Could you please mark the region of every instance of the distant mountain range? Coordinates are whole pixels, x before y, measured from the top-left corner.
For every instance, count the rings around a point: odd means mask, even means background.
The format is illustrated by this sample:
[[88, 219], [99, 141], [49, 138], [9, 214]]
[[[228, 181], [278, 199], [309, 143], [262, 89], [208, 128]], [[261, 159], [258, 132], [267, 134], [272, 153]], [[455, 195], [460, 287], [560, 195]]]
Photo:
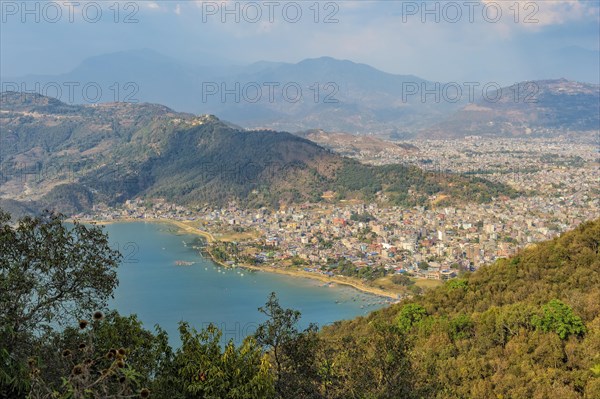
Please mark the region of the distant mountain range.
[[135, 101], [165, 104], [178, 111], [218, 115], [222, 118], [250, 128], [265, 128], [290, 131], [319, 128], [360, 133], [394, 132], [397, 126], [425, 126], [425, 121], [457, 108], [455, 104], [447, 104], [443, 107], [423, 104], [417, 96], [412, 96], [403, 102], [399, 95], [406, 85], [421, 85], [426, 81], [415, 76], [387, 74], [367, 65], [325, 57], [305, 60], [296, 64], [268, 62], [261, 62], [242, 67], [198, 67], [184, 64], [150, 50], [141, 50], [109, 54], [88, 59], [68, 74], [52, 76], [33, 75], [13, 78], [3, 77], [3, 90], [21, 91], [25, 88], [58, 98], [70, 104], [82, 104], [94, 102]]
[[[483, 87], [489, 83], [494, 87], [500, 87], [490, 82], [479, 82], [471, 97], [466, 83], [441, 83], [429, 81], [412, 75], [396, 75], [383, 72], [367, 65], [325, 57], [304, 60], [296, 64], [271, 62], [260, 62], [246, 66], [204, 67], [185, 64], [150, 50], [140, 50], [103, 55], [88, 59], [68, 74], [50, 76], [34, 75], [12, 78], [2, 76], [2, 89], [6, 91], [34, 90], [40, 94], [52, 96], [70, 104], [85, 104], [118, 101], [160, 103], [180, 111], [198, 114], [215, 114], [224, 119], [248, 128], [262, 128], [295, 132], [312, 129], [360, 134], [370, 134], [392, 138], [410, 138], [420, 134], [456, 135], [444, 129], [452, 127], [472, 135], [479, 121], [501, 123], [512, 115], [512, 109], [527, 115], [532, 105], [518, 102], [508, 110], [506, 102], [490, 105], [494, 112], [486, 114], [472, 112], [484, 99]], [[575, 97], [570, 93], [564, 96], [557, 88], [552, 97], [541, 97], [536, 123], [553, 128], [553, 122], [546, 123], [545, 118], [555, 118], [565, 104], [570, 116], [559, 124], [561, 129], [587, 128], [589, 124], [573, 121], [579, 117], [586, 119], [597, 117], [597, 113], [592, 115], [590, 107], [577, 108], [570, 105], [573, 101], [585, 101], [594, 106], [593, 99], [598, 97], [598, 86], [556, 80], [570, 90], [577, 85], [587, 97]], [[478, 122], [470, 129], [458, 125], [467, 123], [472, 116]], [[527, 129], [527, 124], [518, 123], [513, 130], [516, 135], [518, 128]]]
[[570, 81], [564, 79], [522, 82], [521, 83], [489, 93], [486, 97], [457, 111], [440, 123], [419, 132], [420, 137], [427, 138], [477, 136], [491, 136], [514, 137], [572, 135], [581, 136], [587, 132], [590, 137], [596, 136], [600, 130], [600, 86]]
[[278, 207], [283, 204], [311, 201], [351, 199], [379, 200], [398, 205], [427, 205], [435, 201], [441, 204], [463, 201], [489, 201], [502, 195], [513, 196], [519, 194], [506, 186], [480, 179], [451, 174], [443, 175], [425, 172], [415, 167], [398, 165], [372, 167], [340, 156], [306, 139], [291, 134], [266, 130], [252, 131], [243, 130], [209, 115], [199, 116], [176, 112], [162, 105], [118, 103], [82, 106], [65, 104], [55, 99], [34, 94], [2, 92], [0, 104], [0, 199], [22, 201], [7, 203], [11, 208], [22, 211], [48, 206], [70, 213], [90, 208], [97, 203], [116, 204], [135, 197], [160, 198], [186, 205], [223, 204], [234, 199], [252, 207]]

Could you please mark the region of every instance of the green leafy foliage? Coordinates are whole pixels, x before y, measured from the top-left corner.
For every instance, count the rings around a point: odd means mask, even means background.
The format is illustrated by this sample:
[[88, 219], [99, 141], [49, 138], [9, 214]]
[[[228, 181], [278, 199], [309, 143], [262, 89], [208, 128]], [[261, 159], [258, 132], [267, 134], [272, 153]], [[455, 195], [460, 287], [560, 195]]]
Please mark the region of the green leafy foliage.
[[462, 339], [471, 337], [474, 331], [474, 323], [469, 315], [465, 314], [460, 314], [455, 316], [449, 320], [449, 331], [450, 337], [454, 340]]
[[259, 308], [260, 312], [267, 316], [267, 321], [259, 325], [255, 334], [256, 341], [265, 348], [273, 363], [275, 380], [275, 390], [278, 398], [288, 398], [292, 397], [305, 398], [319, 397], [319, 387], [321, 376], [316, 358], [316, 352], [318, 344], [317, 330], [316, 326], [311, 324], [306, 330], [298, 331], [297, 324], [300, 318], [300, 312], [290, 309], [286, 309], [281, 306], [275, 293], [271, 293], [264, 307]]
[[[260, 310], [266, 318], [254, 334], [237, 346], [231, 340], [223, 345], [221, 332], [213, 325], [199, 332], [184, 323], [180, 324], [181, 347], [173, 352], [163, 331], [147, 332], [134, 316], [124, 317], [112, 312], [58, 333], [44, 328], [36, 335], [38, 325], [13, 323], [24, 313], [8, 312], [0, 314], [9, 323], [2, 325], [0, 356], [0, 393], [6, 397], [59, 398], [121, 398], [138, 396], [177, 399], [200, 398], [408, 398], [595, 398], [600, 396], [600, 274], [600, 219], [586, 224], [553, 240], [522, 250], [516, 257], [501, 260], [453, 282], [361, 318], [335, 323], [318, 332], [315, 326], [299, 330], [300, 312], [282, 307], [274, 293]], [[9, 218], [1, 213], [3, 248], [14, 251], [17, 233], [37, 244], [22, 249], [19, 265], [54, 263], [53, 259], [71, 259], [46, 248], [47, 260], [37, 251], [42, 242], [56, 243], [46, 233], [90, 235], [98, 240], [64, 240], [75, 246], [59, 247], [61, 251], [87, 254], [78, 242], [94, 255], [98, 251], [104, 265], [112, 265], [111, 253], [96, 230], [60, 230], [60, 218], [38, 223], [26, 218], [16, 227], [8, 225]], [[2, 284], [22, 281], [10, 267], [12, 258], [2, 258]], [[26, 283], [45, 295], [53, 280], [41, 279]], [[13, 293], [1, 291], [4, 309], [11, 309], [7, 301]], [[95, 268], [87, 269], [88, 276], [95, 276]]]
[[585, 327], [580, 317], [576, 316], [571, 308], [560, 300], [554, 299], [542, 307], [542, 317], [535, 315], [532, 319], [532, 325], [540, 329], [545, 332], [556, 332], [562, 340], [566, 339], [571, 335], [583, 335], [585, 332]]
[[0, 397], [5, 398], [13, 398], [24, 397], [30, 389], [30, 382], [27, 377], [28, 373], [24, 364], [14, 359], [8, 351], [4, 348], [0, 348]]
[[[131, 369], [139, 373], [138, 383], [149, 386], [152, 377], [161, 373], [172, 361], [173, 354], [168, 342], [168, 334], [157, 325], [155, 333], [145, 329], [140, 321], [135, 315], [121, 316], [115, 311], [111, 311], [102, 316], [101, 320], [93, 321], [91, 324], [93, 331], [91, 344], [101, 356], [108, 354], [112, 349], [125, 348], [127, 353], [127, 363]], [[52, 346], [59, 348], [76, 348], [78, 344], [84, 341], [88, 331], [77, 328], [68, 327], [59, 335], [52, 338]], [[96, 362], [99, 368], [107, 368], [109, 364], [105, 358]], [[48, 353], [44, 357], [49, 360], [52, 353]]]
[[427, 311], [423, 306], [414, 303], [403, 306], [398, 315], [397, 320], [397, 324], [399, 328], [403, 331], [409, 331], [414, 324], [420, 321], [427, 316]]
[[392, 276], [391, 281], [395, 284], [409, 287], [415, 284], [415, 281], [409, 277], [401, 274], [396, 274]]
[[172, 373], [164, 377], [162, 382], [159, 378], [158, 384], [169, 384], [161, 386], [164, 397], [183, 398], [228, 399], [259, 398], [268, 398], [273, 396], [273, 382], [269, 362], [260, 347], [252, 337], [246, 338], [238, 348], [231, 339], [223, 348], [220, 343], [222, 332], [212, 324], [198, 333], [186, 323], [180, 323], [181, 348], [177, 350], [172, 367]]
[[367, 280], [372, 281], [385, 276], [388, 272], [385, 268], [381, 267], [359, 267], [355, 266], [352, 262], [344, 258], [343, 258], [334, 263], [331, 264], [326, 268], [336, 274], [363, 279]]
[[[133, 332], [145, 332], [138, 323], [130, 324], [126, 322], [136, 320], [124, 318], [112, 312], [109, 319], [105, 320], [101, 312], [95, 312], [92, 323], [81, 319], [78, 329], [70, 328], [59, 335], [48, 335], [46, 339], [52, 339], [52, 344], [46, 344], [40, 349], [39, 356], [28, 359], [30, 372], [31, 388], [28, 397], [46, 399], [54, 398], [67, 399], [73, 398], [92, 399], [124, 399], [143, 395], [142, 391], [149, 391], [142, 385], [149, 382], [148, 376], [137, 371], [135, 366], [142, 366], [134, 357], [143, 357], [153, 365], [151, 352], [141, 353], [139, 347], [111, 347], [107, 351], [102, 348], [123, 340], [107, 340], [105, 334], [96, 334], [101, 331], [120, 329], [119, 333], [126, 334]], [[150, 339], [154, 338], [150, 333]], [[129, 359], [133, 356], [134, 360]]]
[[[326, 346], [322, 351], [332, 354], [336, 362], [337, 377], [343, 381], [338, 392], [340, 397], [467, 398], [539, 398], [550, 397], [573, 398], [600, 398], [600, 382], [598, 368], [600, 361], [600, 256], [600, 219], [585, 224], [557, 238], [523, 250], [513, 258], [500, 260], [460, 279], [453, 280], [408, 301], [373, 313], [366, 317], [338, 323], [324, 329], [322, 339]], [[384, 368], [381, 363], [369, 360], [368, 349], [383, 350], [373, 345], [374, 325], [393, 325], [406, 344], [402, 351], [406, 365], [405, 373], [410, 379], [396, 382], [411, 389], [405, 396], [387, 396], [375, 390], [353, 370], [354, 363], [359, 363], [361, 374], [371, 376]], [[335, 356], [341, 349], [339, 342], [354, 346], [347, 356]]]
[[[407, 344], [406, 335], [396, 326], [386, 322], [374, 321], [369, 319], [358, 319], [355, 327], [360, 328], [361, 334], [352, 334], [347, 331], [340, 331], [335, 335], [327, 334], [323, 336], [323, 343], [320, 347], [320, 357], [327, 359], [328, 373], [322, 384], [322, 397], [330, 399], [363, 398], [415, 398], [413, 386], [413, 380], [410, 371], [410, 360], [406, 354]], [[337, 329], [341, 327], [341, 323], [336, 323], [331, 327]]]
[[456, 290], [458, 289], [467, 291], [468, 284], [467, 280], [463, 279], [451, 279], [446, 283], [446, 287], [450, 290]]
[[18, 359], [24, 359], [31, 347], [32, 335], [50, 331], [57, 325], [64, 325], [96, 310], [104, 308], [117, 284], [116, 268], [122, 256], [110, 248], [107, 236], [98, 227], [87, 227], [77, 222], [71, 229], [63, 224], [64, 216], [47, 212], [35, 218], [27, 217], [21, 219], [16, 227], [11, 225], [9, 216], [0, 211], [0, 343], [10, 354]]

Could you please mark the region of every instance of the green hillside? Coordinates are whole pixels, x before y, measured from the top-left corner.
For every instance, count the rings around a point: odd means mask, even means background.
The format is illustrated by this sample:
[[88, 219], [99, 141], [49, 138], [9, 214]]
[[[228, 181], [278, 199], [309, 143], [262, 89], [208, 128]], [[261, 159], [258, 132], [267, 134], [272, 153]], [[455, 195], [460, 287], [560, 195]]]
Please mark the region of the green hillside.
[[[414, 298], [354, 320], [338, 322], [319, 331], [314, 325], [299, 331], [300, 312], [282, 308], [274, 292], [256, 314], [264, 317], [254, 333], [237, 346], [233, 340], [222, 342], [223, 332], [213, 325], [197, 332], [184, 321], [180, 323], [181, 347], [171, 349], [167, 335], [159, 326], [154, 333], [144, 328], [136, 316], [122, 316], [115, 312], [95, 312], [92, 321], [80, 320], [103, 306], [117, 284], [115, 271], [121, 255], [108, 247], [108, 239], [98, 228], [79, 225], [66, 230], [60, 217], [48, 214], [40, 218], [21, 220], [16, 228], [0, 210], [0, 287], [0, 355], [0, 397], [19, 398], [23, 397], [56, 398], [113, 398], [136, 397], [149, 389], [152, 398], [187, 399], [222, 398], [240, 399], [287, 398], [324, 399], [379, 398], [425, 399], [488, 398], [519, 399], [526, 398], [597, 399], [600, 392], [600, 219], [587, 223], [555, 239], [521, 251], [517, 256], [482, 268], [465, 278], [450, 280], [445, 285]], [[71, 325], [65, 329], [55, 330], [57, 325]]]
[[283, 132], [242, 130], [209, 115], [200, 116], [178, 113], [160, 105], [119, 103], [79, 106], [66, 105], [54, 99], [31, 94], [3, 93], [1, 97], [0, 129], [4, 132], [0, 149], [0, 198], [34, 201], [69, 214], [88, 209], [94, 204], [102, 203], [114, 205], [135, 197], [160, 198], [183, 205], [222, 205], [234, 199], [251, 207], [277, 207], [282, 204], [322, 200], [323, 192], [334, 191], [336, 200], [357, 198], [387, 202], [397, 205], [428, 205], [435, 195], [444, 195], [445, 203], [466, 201], [486, 202], [504, 195], [513, 197], [519, 194], [507, 186], [482, 179], [450, 174], [437, 174], [402, 165], [370, 166], [340, 156], [306, 139]]
[[411, 300], [351, 321], [337, 323], [323, 331], [324, 351], [332, 356], [330, 360], [335, 370], [334, 389], [329, 397], [422, 398], [599, 398], [600, 391], [600, 218], [552, 240], [521, 251], [517, 256], [483, 268], [461, 280], [451, 280], [443, 286]]

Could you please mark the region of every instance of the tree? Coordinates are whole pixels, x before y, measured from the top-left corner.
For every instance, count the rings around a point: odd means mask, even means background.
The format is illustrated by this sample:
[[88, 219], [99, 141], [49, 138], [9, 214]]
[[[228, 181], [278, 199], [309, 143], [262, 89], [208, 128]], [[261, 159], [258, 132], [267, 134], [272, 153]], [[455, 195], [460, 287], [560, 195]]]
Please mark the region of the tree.
[[268, 358], [263, 352], [253, 337], [247, 337], [240, 347], [236, 347], [232, 338], [223, 349], [221, 342], [222, 332], [212, 324], [198, 333], [186, 323], [182, 322], [179, 327], [182, 346], [178, 349], [170, 372], [166, 372], [162, 378], [157, 381], [157, 392], [162, 392], [157, 397], [212, 399], [247, 399], [272, 398], [274, 394], [273, 378]]
[[422, 305], [411, 303], [403, 306], [399, 313], [397, 317], [397, 324], [401, 331], [406, 332], [411, 329], [412, 326], [427, 316], [427, 311]]
[[264, 307], [259, 308], [259, 311], [267, 316], [268, 320], [259, 326], [255, 334], [257, 342], [263, 346], [271, 356], [275, 370], [275, 387], [278, 398], [320, 398], [319, 387], [320, 382], [319, 366], [316, 360], [316, 353], [319, 343], [316, 325], [312, 324], [305, 330], [299, 332], [297, 325], [300, 318], [300, 312], [292, 309], [285, 309], [281, 307], [275, 293], [272, 293]]
[[446, 284], [446, 287], [450, 290], [461, 290], [466, 291], [468, 287], [468, 285], [467, 280], [463, 279], [451, 279], [453, 280], [449, 280]]
[[297, 255], [296, 255], [291, 258], [292, 265], [298, 267], [306, 264], [307, 262], [299, 256]]
[[583, 335], [585, 332], [585, 326], [582, 321], [581, 318], [574, 314], [570, 307], [558, 299], [553, 299], [542, 307], [543, 315], [541, 316], [533, 316], [532, 321], [533, 325], [545, 332], [549, 332], [551, 331], [557, 333], [561, 339], [565, 339], [572, 335]]
[[338, 328], [344, 323], [338, 323], [326, 328], [336, 332], [334, 337], [326, 333], [322, 341], [321, 351], [328, 361], [330, 366], [324, 383], [325, 392], [324, 397], [334, 399], [359, 398], [398, 398], [409, 399], [416, 396], [412, 394], [413, 386], [409, 359], [406, 352], [408, 348], [408, 340], [399, 328], [386, 322], [372, 320], [359, 332], [352, 330], [346, 330]]
[[122, 399], [136, 397], [148, 398], [150, 392], [147, 387], [159, 365], [161, 359], [168, 358], [171, 351], [168, 346], [166, 333], [160, 331], [157, 336], [143, 329], [135, 316], [123, 317], [112, 311], [105, 319], [103, 312], [96, 311], [91, 321], [80, 320], [77, 328], [69, 327], [60, 334], [48, 334], [48, 340], [41, 343], [41, 348], [28, 361], [31, 388], [27, 397], [39, 399], [68, 399], [72, 398], [89, 399]]
[[30, 382], [28, 378], [28, 371], [26, 366], [14, 359], [6, 349], [0, 347], [0, 398], [16, 398], [25, 397], [26, 393], [30, 391]]
[[405, 286], [407, 287], [415, 284], [415, 282], [407, 276], [400, 274], [396, 274], [392, 276], [391, 281], [395, 284]]
[[423, 270], [427, 270], [429, 268], [429, 264], [425, 261], [422, 261], [418, 263], [418, 265], [419, 269]]
[[109, 247], [108, 237], [97, 227], [87, 227], [76, 222], [71, 229], [64, 224], [64, 216], [47, 211], [36, 217], [26, 217], [18, 221], [16, 226], [10, 225], [11, 217], [0, 209], [0, 347], [4, 349], [12, 361], [24, 362], [30, 354], [35, 337], [105, 307], [117, 284], [116, 268], [122, 256]]
[[[159, 327], [155, 327], [156, 333], [146, 330], [136, 315], [122, 316], [117, 311], [110, 311], [105, 315], [100, 312], [95, 312], [95, 316], [89, 324], [93, 331], [91, 343], [100, 357], [113, 350], [123, 348], [126, 352], [127, 364], [139, 374], [138, 382], [145, 386], [149, 386], [154, 377], [162, 373], [171, 364], [173, 356], [173, 349], [169, 346], [167, 333]], [[58, 348], [66, 349], [75, 348], [82, 342], [86, 341], [85, 338], [91, 328], [84, 329], [71, 327], [67, 327], [64, 331], [49, 342], [48, 347], [40, 356], [48, 368], [60, 369], [60, 361], [53, 365], [50, 360]], [[101, 368], [107, 368], [106, 359], [96, 363]]]

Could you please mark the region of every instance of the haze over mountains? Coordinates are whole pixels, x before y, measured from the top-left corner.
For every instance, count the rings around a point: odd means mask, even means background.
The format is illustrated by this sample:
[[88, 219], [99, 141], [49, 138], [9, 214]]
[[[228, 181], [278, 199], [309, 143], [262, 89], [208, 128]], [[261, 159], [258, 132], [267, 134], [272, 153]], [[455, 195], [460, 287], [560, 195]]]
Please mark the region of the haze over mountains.
[[[411, 75], [396, 75], [383, 72], [367, 65], [325, 57], [304, 60], [296, 64], [273, 62], [260, 62], [246, 66], [198, 66], [185, 64], [150, 50], [140, 50], [103, 55], [87, 59], [71, 72], [53, 76], [2, 77], [2, 91], [28, 89], [56, 97], [71, 104], [115, 101], [160, 103], [179, 111], [201, 114], [214, 114], [225, 120], [250, 128], [264, 128], [294, 132], [309, 129], [322, 129], [326, 131], [342, 131], [354, 134], [371, 134], [394, 138], [425, 137], [451, 137], [477, 134], [480, 126], [486, 126], [484, 134], [517, 136], [528, 134], [554, 134], [554, 128], [563, 131], [595, 129], [591, 122], [598, 119], [597, 109], [599, 86], [560, 79], [520, 83], [521, 92], [516, 102], [513, 88], [503, 88], [500, 102], [489, 102], [500, 85], [494, 82], [461, 82], [437, 83]], [[508, 127], [505, 123], [516, 113], [525, 117]], [[490, 109], [480, 113], [480, 106]], [[552, 85], [551, 96], [546, 89]]]
[[600, 129], [600, 86], [570, 81], [563, 79], [556, 79], [522, 83], [491, 93], [487, 97], [464, 107], [441, 122], [420, 132], [420, 137], [462, 137], [470, 135], [485, 136], [516, 137], [566, 135], [571, 135], [581, 139], [585, 137], [593, 138]]

